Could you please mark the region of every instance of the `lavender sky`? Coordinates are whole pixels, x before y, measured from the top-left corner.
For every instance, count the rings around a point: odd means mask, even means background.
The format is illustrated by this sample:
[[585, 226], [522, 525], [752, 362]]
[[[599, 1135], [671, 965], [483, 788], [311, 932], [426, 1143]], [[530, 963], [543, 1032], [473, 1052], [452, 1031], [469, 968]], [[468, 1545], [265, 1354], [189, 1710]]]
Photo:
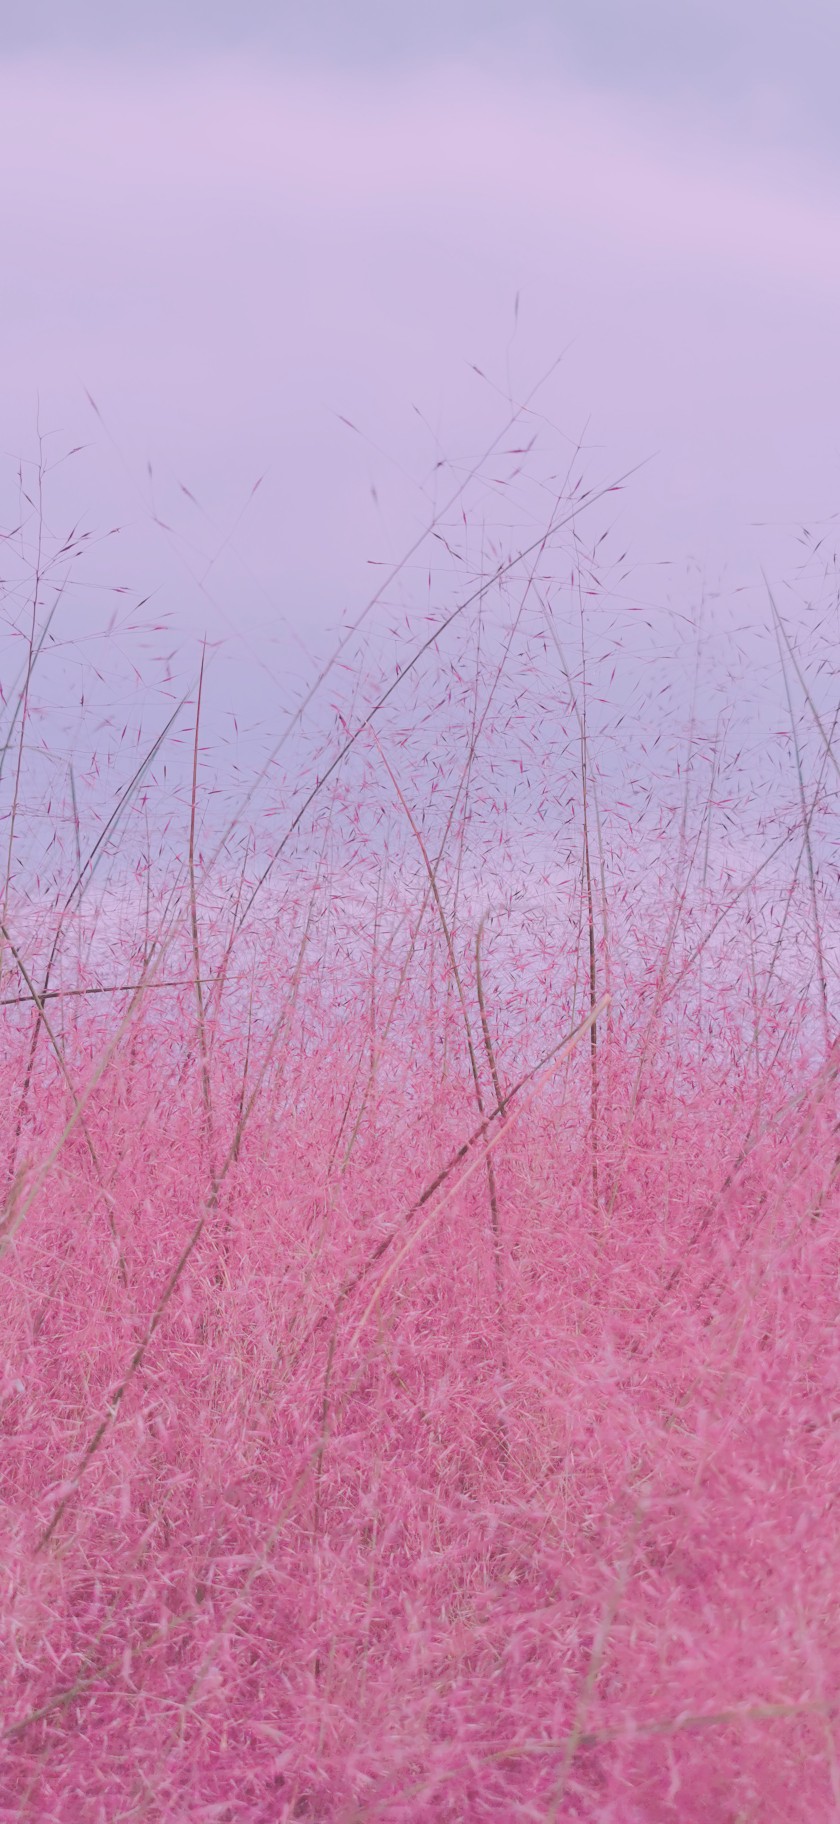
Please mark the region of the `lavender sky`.
[[779, 581], [796, 566], [798, 527], [831, 527], [840, 475], [840, 139], [833, 79], [840, 64], [840, 16], [831, 0], [639, 1], [377, 4], [146, 0], [140, 5], [29, 0], [4, 18], [0, 67], [3, 520], [14, 520], [14, 458], [34, 455], [39, 424], [53, 452], [83, 442], [86, 454], [51, 480], [56, 524], [77, 511], [93, 529], [124, 528], [118, 569], [158, 598], [178, 637], [204, 632], [228, 642], [230, 687], [270, 711], [272, 683], [296, 648], [359, 607], [370, 587], [370, 560], [396, 558], [427, 516], [435, 460], [467, 463], [504, 418], [506, 393], [521, 396], [563, 355], [540, 399], [559, 458], [581, 438], [593, 482], [645, 463], [611, 513], [642, 600], [680, 602], [706, 582], [744, 590], [745, 611], [762, 615], [761, 564]]

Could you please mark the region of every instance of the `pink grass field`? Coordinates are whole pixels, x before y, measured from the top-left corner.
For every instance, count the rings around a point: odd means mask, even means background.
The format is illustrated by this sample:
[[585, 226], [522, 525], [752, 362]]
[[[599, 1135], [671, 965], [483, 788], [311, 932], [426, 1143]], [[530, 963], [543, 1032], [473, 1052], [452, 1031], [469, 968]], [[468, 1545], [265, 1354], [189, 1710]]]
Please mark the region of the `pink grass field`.
[[[762, 1824], [840, 1818], [837, 1691], [840, 1672], [840, 1149], [828, 849], [831, 738], [807, 692], [796, 759], [773, 839], [735, 805], [725, 761], [692, 727], [669, 784], [603, 767], [580, 705], [615, 657], [600, 652], [547, 682], [551, 641], [535, 664], [533, 563], [507, 570], [494, 627], [467, 615], [402, 693], [357, 678], [331, 729], [260, 824], [255, 800], [229, 826], [206, 782], [212, 762], [194, 688], [174, 732], [181, 783], [164, 785], [162, 747], [134, 791], [136, 756], [123, 762], [127, 817], [111, 839], [102, 769], [77, 751], [72, 790], [44, 773], [48, 736], [34, 721], [43, 583], [35, 587], [22, 685], [6, 707], [2, 1012], [2, 1725], [0, 1819], [85, 1823], [580, 1819], [605, 1824]], [[150, 860], [149, 817], [169, 844]]]

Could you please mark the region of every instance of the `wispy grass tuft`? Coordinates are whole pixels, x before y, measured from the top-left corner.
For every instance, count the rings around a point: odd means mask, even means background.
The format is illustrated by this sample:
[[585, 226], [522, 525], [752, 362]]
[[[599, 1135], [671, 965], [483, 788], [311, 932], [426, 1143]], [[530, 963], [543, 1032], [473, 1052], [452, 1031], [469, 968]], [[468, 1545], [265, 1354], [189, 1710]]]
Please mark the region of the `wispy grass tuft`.
[[508, 524], [491, 534], [460, 483], [411, 558], [427, 565], [421, 611], [400, 565], [325, 659], [253, 778], [230, 788], [212, 771], [212, 657], [189, 654], [193, 686], [153, 663], [143, 676], [143, 713], [118, 719], [101, 670], [87, 711], [60, 733], [50, 640], [79, 548], [46, 532], [42, 471], [21, 520], [6, 597], [7, 641], [21, 661], [5, 710], [2, 1032], [2, 1688], [0, 1816], [42, 1821], [578, 1819], [628, 1824], [837, 1816], [840, 1175], [832, 700], [826, 704], [825, 621], [811, 649], [773, 603], [788, 723], [767, 717], [751, 754], [719, 701], [728, 650], [687, 704], [660, 662], [648, 697], [625, 578], [595, 522], [609, 491], [550, 477], [548, 525], [530, 522], [517, 442], [467, 479], [505, 498]]

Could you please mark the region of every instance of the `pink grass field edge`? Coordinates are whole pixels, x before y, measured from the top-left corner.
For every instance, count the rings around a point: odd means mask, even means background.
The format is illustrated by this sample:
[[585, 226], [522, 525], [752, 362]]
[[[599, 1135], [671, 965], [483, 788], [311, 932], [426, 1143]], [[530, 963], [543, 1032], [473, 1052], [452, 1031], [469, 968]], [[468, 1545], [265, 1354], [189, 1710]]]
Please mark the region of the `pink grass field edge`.
[[[840, 1818], [840, 1455], [840, 1177], [830, 815], [833, 734], [812, 696], [806, 659], [788, 654], [803, 730], [774, 822], [739, 812], [721, 751], [692, 718], [672, 777], [601, 762], [586, 703], [615, 660], [592, 631], [569, 666], [545, 616], [560, 599], [558, 545], [496, 563], [496, 592], [442, 631], [421, 676], [387, 642], [331, 702], [336, 719], [305, 743], [265, 814], [254, 799], [226, 823], [228, 799], [209, 790], [208, 669], [174, 705], [178, 784], [164, 781], [166, 743], [123, 760], [124, 800], [108, 797], [91, 757], [57, 787], [33, 732], [47, 586], [41, 562], [25, 632], [22, 682], [5, 715], [2, 1006], [2, 1457], [0, 1817], [72, 1824], [523, 1819], [632, 1824], [739, 1824]], [[579, 546], [568, 600], [580, 611]], [[169, 682], [153, 703], [167, 727]]]

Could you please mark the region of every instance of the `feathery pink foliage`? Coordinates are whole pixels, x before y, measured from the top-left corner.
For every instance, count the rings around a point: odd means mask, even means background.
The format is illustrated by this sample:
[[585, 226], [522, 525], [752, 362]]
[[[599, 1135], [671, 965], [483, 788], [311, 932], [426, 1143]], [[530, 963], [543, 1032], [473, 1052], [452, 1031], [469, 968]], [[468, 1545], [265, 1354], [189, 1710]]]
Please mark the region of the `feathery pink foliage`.
[[[195, 889], [170, 856], [153, 879], [135, 855], [111, 889], [56, 898], [13, 871], [4, 916], [2, 1458], [3, 1462], [1, 1818], [98, 1824], [128, 1821], [595, 1819], [605, 1824], [816, 1819], [840, 1815], [837, 1733], [840, 1174], [836, 1042], [820, 1028], [799, 825], [768, 886], [702, 843], [715, 788], [693, 808], [622, 810], [634, 785], [616, 769], [598, 788], [564, 677], [552, 730], [545, 653], [511, 637], [534, 582], [526, 564], [520, 600], [499, 592], [500, 634], [463, 624], [399, 721], [360, 737], [263, 887], [256, 814], [238, 877], [229, 846], [213, 851], [201, 785], [172, 809], [184, 853], [196, 809]], [[589, 997], [609, 988], [592, 1047]]]

